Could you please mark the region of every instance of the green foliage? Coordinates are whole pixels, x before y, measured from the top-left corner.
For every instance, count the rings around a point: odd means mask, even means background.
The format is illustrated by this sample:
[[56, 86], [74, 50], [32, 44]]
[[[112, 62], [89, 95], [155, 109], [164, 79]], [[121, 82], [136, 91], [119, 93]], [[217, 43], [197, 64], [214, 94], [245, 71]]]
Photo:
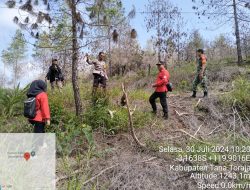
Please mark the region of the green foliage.
[[190, 89], [191, 85], [190, 87], [190, 82], [189, 82], [185, 80], [181, 80], [179, 84], [178, 83], [178, 88], [181, 89]]
[[196, 71], [195, 64], [193, 63], [184, 63], [180, 65], [170, 69], [169, 71], [171, 76], [170, 79], [170, 80], [173, 84], [175, 89], [180, 90], [190, 90], [195, 71]]
[[5, 118], [4, 116], [0, 116], [0, 133], [29, 133], [33, 131], [33, 130], [32, 126], [28, 123], [27, 118], [23, 117], [24, 116], [12, 117], [11, 119], [9, 118]]
[[155, 77], [156, 77], [159, 71], [158, 70], [156, 67], [151, 67], [151, 71], [150, 76]]
[[138, 78], [141, 78], [146, 77], [146, 71], [144, 70], [138, 70], [137, 72]]
[[87, 142], [89, 147], [93, 147], [94, 146], [94, 142], [92, 133], [92, 129], [90, 126], [83, 124], [79, 124], [76, 122], [72, 122], [71, 120], [71, 122], [64, 124], [64, 125], [63, 129], [58, 128], [57, 130], [56, 128], [57, 144], [57, 150], [58, 154], [63, 155], [70, 155], [85, 148], [85, 149], [89, 149], [86, 145], [86, 141]]
[[137, 90], [131, 91], [129, 94], [130, 98], [133, 100], [139, 100], [148, 101], [148, 100], [150, 96], [150, 94], [146, 91], [144, 90], [146, 89], [139, 89]]
[[89, 14], [90, 19], [91, 19], [98, 22], [98, 23], [101, 22], [106, 24], [108, 23], [110, 24], [114, 22], [117, 22], [117, 19], [121, 18], [123, 16], [124, 12], [121, 1], [113, 0], [102, 0], [97, 2], [90, 7], [87, 7], [86, 10], [88, 11], [90, 15]]
[[117, 97], [121, 97], [122, 91], [120, 86], [115, 86], [111, 88], [113, 89], [109, 91], [108, 90], [108, 95], [110, 99], [113, 99]]
[[55, 93], [49, 93], [49, 101], [51, 116], [51, 126], [46, 127], [46, 132], [56, 133], [57, 139], [57, 151], [59, 155], [70, 155], [85, 147], [87, 149], [86, 145], [90, 146], [90, 147], [94, 146], [94, 142], [92, 134], [92, 128], [89, 126], [81, 122], [80, 118], [76, 117], [74, 113], [71, 109], [72, 105], [68, 102], [73, 101], [72, 96], [73, 96], [71, 86], [66, 86], [61, 93], [56, 91]]
[[0, 89], [0, 100], [2, 98], [6, 91], [5, 89], [1, 88]]
[[21, 76], [20, 71], [22, 70], [22, 66], [20, 63], [25, 57], [26, 56], [25, 54], [27, 51], [27, 45], [24, 36], [21, 31], [22, 30], [17, 30], [13, 38], [11, 43], [7, 49], [2, 51], [1, 57], [3, 62], [9, 66], [11, 66], [13, 71], [14, 77], [14, 86], [15, 88], [18, 78], [22, 77]]
[[62, 121], [63, 115], [64, 117], [66, 113], [65, 112], [65, 108], [63, 104], [63, 100], [64, 100], [62, 96], [59, 96], [59, 94], [49, 94], [49, 101], [51, 116], [51, 123], [55, 125], [59, 125]]
[[25, 53], [27, 49], [25, 39], [22, 33], [21, 34], [21, 30], [17, 30], [14, 37], [13, 36], [12, 41], [10, 45], [7, 49], [2, 52], [2, 58], [3, 62], [10, 64], [14, 64], [15, 62], [23, 59], [24, 57], [25, 59]]
[[94, 145], [94, 141], [93, 137], [92, 128], [89, 126], [85, 124], [84, 124], [80, 127], [82, 127], [82, 130], [86, 138], [89, 145], [92, 146]]
[[3, 116], [8, 117], [6, 118], [11, 117], [15, 115], [21, 115], [23, 110], [23, 103], [25, 99], [26, 95], [25, 97], [28, 87], [28, 85], [26, 88], [22, 89], [20, 89], [20, 85], [18, 83], [18, 85], [15, 89], [7, 90], [4, 92], [2, 92], [2, 94], [0, 97], [0, 105], [2, 109], [0, 114]]
[[[88, 125], [92, 127], [94, 129], [101, 128], [104, 132], [109, 134], [113, 134], [117, 132], [121, 129], [127, 126], [127, 114], [125, 109], [115, 109], [115, 110], [110, 106], [110, 107], [106, 104], [100, 101], [95, 104], [97, 105], [87, 108], [87, 109], [84, 114], [84, 122]], [[116, 111], [113, 113], [113, 117], [111, 116], [110, 112]]]
[[228, 94], [224, 96], [223, 97], [222, 99], [226, 106], [233, 106], [237, 108], [240, 112], [246, 114], [246, 115], [250, 115], [250, 95], [249, 97], [250, 91], [250, 80], [244, 77], [240, 77], [233, 81], [233, 90]]
[[135, 111], [133, 115], [133, 123], [135, 128], [142, 128], [151, 123], [152, 123], [153, 117], [154, 117], [150, 112], [136, 111]]

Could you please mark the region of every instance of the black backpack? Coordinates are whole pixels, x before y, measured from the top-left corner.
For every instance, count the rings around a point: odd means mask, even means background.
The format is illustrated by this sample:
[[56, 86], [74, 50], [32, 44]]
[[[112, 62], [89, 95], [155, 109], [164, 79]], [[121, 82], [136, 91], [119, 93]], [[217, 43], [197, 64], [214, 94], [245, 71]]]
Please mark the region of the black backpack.
[[30, 119], [34, 119], [36, 115], [36, 99], [35, 97], [32, 97], [28, 98], [28, 99], [24, 101], [24, 115], [25, 117]]
[[173, 87], [172, 83], [168, 82], [170, 83], [166, 83], [168, 84], [166, 85], [169, 92], [172, 92], [173, 91]]

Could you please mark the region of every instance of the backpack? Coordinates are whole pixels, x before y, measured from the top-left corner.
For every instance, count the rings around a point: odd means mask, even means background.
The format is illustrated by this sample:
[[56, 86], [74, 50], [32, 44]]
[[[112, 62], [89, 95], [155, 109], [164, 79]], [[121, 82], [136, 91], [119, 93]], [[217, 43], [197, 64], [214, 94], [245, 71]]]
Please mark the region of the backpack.
[[28, 98], [28, 99], [24, 101], [24, 115], [25, 117], [30, 119], [34, 119], [36, 115], [36, 99], [35, 97], [32, 97]]
[[173, 87], [172, 83], [168, 82], [170, 83], [166, 83], [168, 84], [166, 85], [169, 92], [172, 92], [173, 91]]
[[60, 77], [58, 77], [60, 81], [64, 81], [64, 77], [62, 73], [60, 71], [59, 76]]

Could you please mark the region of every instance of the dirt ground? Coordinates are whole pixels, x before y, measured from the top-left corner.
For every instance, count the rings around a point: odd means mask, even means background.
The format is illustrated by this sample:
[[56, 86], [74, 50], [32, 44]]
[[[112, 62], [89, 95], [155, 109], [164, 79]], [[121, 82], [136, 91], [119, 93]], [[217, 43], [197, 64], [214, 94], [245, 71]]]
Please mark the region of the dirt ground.
[[[163, 120], [161, 117], [160, 109], [152, 125], [135, 130], [140, 141], [148, 143], [149, 149], [143, 150], [136, 146], [132, 138], [129, 133], [121, 133], [117, 135], [109, 137], [105, 136], [101, 133], [95, 132], [96, 150], [103, 150], [107, 149], [111, 150], [102, 157], [91, 160], [90, 163], [91, 172], [95, 179], [86, 184], [82, 189], [92, 189], [95, 182], [95, 189], [130, 190], [160, 190], [171, 189], [176, 190], [185, 189], [196, 190], [198, 183], [209, 183], [201, 179], [190, 179], [191, 172], [175, 171], [170, 170], [170, 165], [193, 165], [189, 162], [181, 162], [176, 160], [176, 156], [170, 153], [159, 153], [156, 148], [161, 144], [167, 144], [172, 146], [185, 147], [191, 141], [208, 141], [212, 139], [217, 129], [223, 131], [223, 127], [218, 128], [218, 124], [221, 116], [217, 109], [213, 107], [215, 95], [211, 94], [209, 98], [203, 99], [200, 94], [196, 99], [190, 99], [190, 94], [186, 93], [177, 95], [169, 95], [168, 100], [170, 113], [169, 120]], [[140, 108], [146, 111], [150, 111], [150, 107], [148, 105]], [[200, 111], [196, 110], [200, 105]], [[152, 146], [157, 150], [152, 150]], [[147, 142], [149, 138], [151, 142]]]

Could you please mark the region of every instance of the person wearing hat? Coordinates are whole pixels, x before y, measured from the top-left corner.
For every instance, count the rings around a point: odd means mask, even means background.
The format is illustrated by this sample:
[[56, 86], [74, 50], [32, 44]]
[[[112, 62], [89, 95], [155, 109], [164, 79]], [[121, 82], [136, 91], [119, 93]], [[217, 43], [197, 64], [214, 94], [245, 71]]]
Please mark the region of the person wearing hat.
[[193, 93], [191, 97], [194, 98], [196, 97], [197, 87], [200, 83], [202, 87], [204, 92], [204, 97], [207, 97], [208, 95], [207, 82], [206, 71], [206, 67], [207, 59], [205, 55], [204, 54], [204, 50], [202, 49], [198, 49], [197, 52], [198, 57], [197, 64], [197, 71], [194, 79], [192, 85], [192, 89]]
[[167, 96], [166, 96], [168, 89], [167, 90], [167, 85], [169, 81], [170, 75], [168, 71], [165, 68], [163, 64], [163, 62], [160, 62], [156, 64], [159, 71], [156, 81], [152, 86], [155, 90], [153, 94], [150, 96], [149, 101], [152, 107], [154, 115], [155, 114], [157, 113], [156, 99], [159, 98], [160, 98], [160, 102], [163, 109], [164, 116], [163, 114], [164, 119], [168, 119], [168, 113]]
[[52, 64], [49, 68], [49, 70], [46, 76], [46, 79], [50, 81], [52, 91], [54, 91], [55, 87], [56, 85], [61, 93], [62, 86], [62, 82], [64, 79], [64, 78], [61, 71], [60, 67], [58, 66], [58, 62], [56, 58], [53, 58], [52, 60]]

